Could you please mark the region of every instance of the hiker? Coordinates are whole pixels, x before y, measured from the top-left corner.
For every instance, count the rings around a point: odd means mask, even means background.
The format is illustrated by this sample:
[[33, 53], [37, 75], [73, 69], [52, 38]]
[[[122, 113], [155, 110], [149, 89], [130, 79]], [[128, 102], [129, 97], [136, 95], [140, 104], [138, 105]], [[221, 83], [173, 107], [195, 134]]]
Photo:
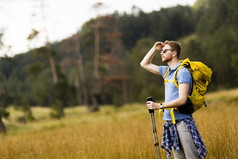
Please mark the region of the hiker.
[[[154, 110], [164, 110], [163, 120], [165, 120], [162, 140], [161, 147], [167, 151], [167, 157], [170, 158], [172, 149], [175, 159], [194, 159], [205, 158], [207, 154], [206, 148], [199, 134], [193, 118], [192, 113], [188, 114], [185, 114], [170, 108], [177, 108], [188, 104], [188, 96], [191, 92], [192, 88], [192, 78], [190, 73], [188, 69], [182, 66], [177, 73], [177, 77], [178, 89], [176, 86], [173, 79], [176, 71], [181, 64], [181, 62], [179, 62], [179, 58], [181, 50], [180, 44], [175, 41], [167, 41], [163, 42], [156, 42], [152, 48], [148, 52], [140, 63], [142, 68], [157, 75], [161, 75], [164, 79], [166, 73], [165, 94], [165, 102], [161, 103], [157, 103], [152, 101], [147, 101], [147, 108]], [[163, 62], [167, 63], [168, 66], [159, 66], [151, 63], [154, 56], [159, 50]], [[175, 118], [174, 125], [171, 118]]]

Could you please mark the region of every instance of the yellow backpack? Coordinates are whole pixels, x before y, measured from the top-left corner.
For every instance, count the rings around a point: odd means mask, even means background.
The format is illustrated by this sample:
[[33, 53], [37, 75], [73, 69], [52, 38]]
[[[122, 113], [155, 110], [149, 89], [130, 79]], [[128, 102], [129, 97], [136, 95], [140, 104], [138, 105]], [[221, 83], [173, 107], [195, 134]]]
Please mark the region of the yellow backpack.
[[189, 102], [191, 102], [191, 106], [189, 110], [188, 107], [184, 108], [188, 110], [184, 110], [183, 108], [183, 106], [177, 108], [178, 111], [182, 113], [184, 113], [183, 111], [185, 111], [185, 115], [186, 114], [189, 114], [194, 112], [196, 111], [203, 106], [203, 103], [206, 107], [205, 98], [205, 94], [207, 90], [207, 87], [208, 85], [211, 81], [212, 70], [206, 66], [206, 65], [201, 62], [197, 62], [193, 61], [191, 62], [188, 58], [184, 60], [179, 61], [181, 62], [181, 64], [176, 71], [174, 75], [174, 77], [172, 81], [168, 80], [167, 78], [168, 72], [168, 68], [164, 76], [164, 84], [169, 81], [170, 82], [174, 82], [177, 88], [179, 89], [177, 78], [177, 74], [179, 70], [183, 67], [186, 67], [189, 71], [191, 73], [192, 79], [192, 90], [190, 95], [188, 95]]

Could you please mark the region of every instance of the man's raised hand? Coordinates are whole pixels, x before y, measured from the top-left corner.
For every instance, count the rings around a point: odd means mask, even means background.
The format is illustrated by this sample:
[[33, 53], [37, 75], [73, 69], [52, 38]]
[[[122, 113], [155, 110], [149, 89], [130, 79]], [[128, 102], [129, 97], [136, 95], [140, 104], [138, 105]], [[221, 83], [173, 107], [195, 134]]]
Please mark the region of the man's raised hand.
[[163, 48], [165, 44], [162, 42], [156, 42], [153, 47], [155, 47], [153, 48], [157, 51], [162, 50], [162, 48]]

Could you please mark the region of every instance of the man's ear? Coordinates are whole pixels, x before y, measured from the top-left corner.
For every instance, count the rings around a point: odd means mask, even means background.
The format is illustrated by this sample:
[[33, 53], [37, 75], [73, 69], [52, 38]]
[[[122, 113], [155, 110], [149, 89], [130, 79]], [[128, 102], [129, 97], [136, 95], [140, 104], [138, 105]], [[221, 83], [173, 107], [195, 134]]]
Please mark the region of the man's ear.
[[177, 55], [177, 51], [173, 51], [172, 54], [173, 57], [176, 57]]

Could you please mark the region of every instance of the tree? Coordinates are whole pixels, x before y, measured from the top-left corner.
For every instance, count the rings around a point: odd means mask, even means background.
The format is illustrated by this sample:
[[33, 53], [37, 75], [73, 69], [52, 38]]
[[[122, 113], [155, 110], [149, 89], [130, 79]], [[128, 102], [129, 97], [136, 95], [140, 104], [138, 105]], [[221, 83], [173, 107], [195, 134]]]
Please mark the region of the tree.
[[[79, 32], [62, 41], [62, 43], [58, 50], [69, 56], [63, 57], [62, 56], [61, 66], [64, 70], [65, 74], [67, 74], [67, 72], [74, 72], [69, 75], [71, 79], [68, 80], [74, 81], [70, 83], [75, 86], [76, 90], [77, 105], [78, 104], [86, 104], [88, 107], [88, 93], [87, 82], [85, 73], [84, 62], [82, 53], [81, 48], [81, 41], [80, 32]], [[72, 79], [71, 77], [72, 74]]]
[[[83, 57], [81, 53], [80, 46], [80, 35], [79, 32], [76, 36], [75, 43], [75, 50], [74, 52], [77, 66], [76, 64], [76, 78], [75, 80], [77, 84], [76, 85], [78, 91], [78, 95], [80, 94], [79, 81], [81, 81], [82, 86], [83, 98], [84, 104], [89, 105], [88, 102], [88, 92], [86, 84], [86, 80], [84, 70]], [[77, 76], [80, 75], [80, 78]]]
[[[6, 84], [5, 86], [6, 80], [5, 76], [1, 73], [0, 74], [0, 133], [6, 134], [7, 132], [5, 125], [2, 120], [3, 117], [7, 119], [10, 114], [6, 109], [6, 108], [10, 102], [11, 99], [8, 92], [7, 91]], [[8, 64], [12, 62], [12, 58], [5, 56], [0, 59], [0, 63], [6, 63]], [[3, 30], [1, 28], [0, 33], [0, 50], [4, 47], [5, 47], [4, 43], [2, 42], [2, 38], [4, 34]]]
[[[3, 116], [4, 118], [8, 118], [8, 117], [10, 114], [6, 109], [9, 104], [11, 100], [11, 98], [7, 90], [5, 83], [6, 83], [6, 79], [4, 75], [1, 72], [0, 75], [0, 133], [6, 134], [7, 132], [4, 122], [2, 120]], [[4, 57], [0, 59], [0, 63], [4, 62], [8, 62], [7, 63], [11, 62], [11, 58], [7, 57]]]
[[100, 45], [100, 37], [99, 33], [100, 23], [99, 18], [98, 11], [102, 6], [103, 8], [103, 3], [97, 3], [92, 7], [94, 7], [97, 13], [97, 16], [95, 20], [94, 29], [94, 35], [95, 43], [94, 41], [95, 46], [94, 62], [94, 72], [95, 84], [92, 99], [93, 105], [91, 111], [97, 111], [99, 110], [98, 101], [100, 97], [102, 90], [101, 79], [99, 71], [99, 67]]
[[[238, 2], [235, 0], [228, 0], [230, 1], [223, 0], [217, 1], [213, 0], [205, 1], [201, 0], [197, 0], [196, 6], [197, 12], [201, 13], [200, 18], [196, 32], [197, 40], [201, 45], [202, 50], [201, 51], [205, 55], [207, 64], [211, 66], [213, 71], [213, 84], [225, 88], [230, 87], [237, 86], [238, 82], [237, 78], [238, 78], [237, 73], [238, 71], [236, 67], [238, 63], [237, 58], [238, 46], [237, 48], [238, 37], [237, 39], [238, 33], [238, 24], [236, 19], [238, 18], [238, 12], [236, 8], [238, 7]], [[231, 74], [228, 76], [224, 76], [228, 72]]]

